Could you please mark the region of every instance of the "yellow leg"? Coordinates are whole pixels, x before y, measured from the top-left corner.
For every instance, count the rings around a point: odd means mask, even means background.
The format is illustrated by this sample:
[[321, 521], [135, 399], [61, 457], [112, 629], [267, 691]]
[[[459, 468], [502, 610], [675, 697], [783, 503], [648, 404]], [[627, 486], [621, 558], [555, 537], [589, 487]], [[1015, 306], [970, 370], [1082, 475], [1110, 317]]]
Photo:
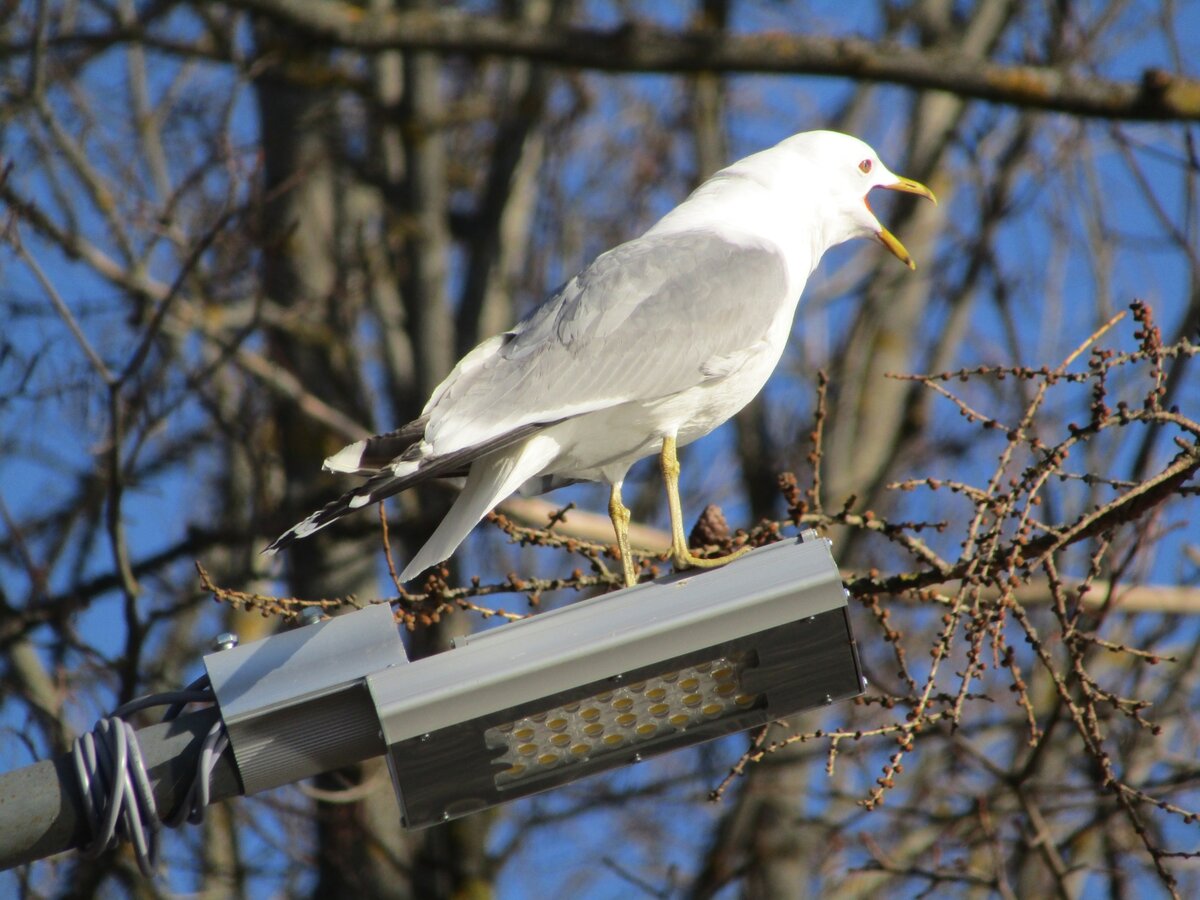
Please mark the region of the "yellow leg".
[[672, 535], [672, 558], [677, 569], [685, 569], [690, 567], [713, 568], [727, 564], [747, 552], [749, 547], [743, 547], [725, 556], [713, 558], [700, 558], [693, 555], [688, 546], [683, 523], [683, 518], [678, 485], [680, 469], [676, 451], [676, 439], [672, 437], [665, 437], [662, 444], [661, 459], [661, 466], [668, 497]]
[[626, 587], [631, 587], [637, 584], [637, 575], [629, 543], [628, 530], [631, 515], [629, 509], [623, 505], [621, 497], [622, 482], [615, 482], [611, 488], [609, 507], [609, 512], [614, 528], [618, 550], [620, 554], [624, 579]]

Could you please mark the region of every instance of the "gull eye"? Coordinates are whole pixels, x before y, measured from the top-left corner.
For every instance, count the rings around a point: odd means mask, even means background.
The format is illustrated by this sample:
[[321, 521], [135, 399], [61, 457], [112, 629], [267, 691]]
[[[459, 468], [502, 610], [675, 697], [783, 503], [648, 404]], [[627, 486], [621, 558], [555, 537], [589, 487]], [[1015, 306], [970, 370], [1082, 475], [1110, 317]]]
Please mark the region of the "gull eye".
[[872, 160], [868, 158], [861, 161], [858, 165], [858, 167], [862, 173], [867, 174], [871, 171], [873, 164]]

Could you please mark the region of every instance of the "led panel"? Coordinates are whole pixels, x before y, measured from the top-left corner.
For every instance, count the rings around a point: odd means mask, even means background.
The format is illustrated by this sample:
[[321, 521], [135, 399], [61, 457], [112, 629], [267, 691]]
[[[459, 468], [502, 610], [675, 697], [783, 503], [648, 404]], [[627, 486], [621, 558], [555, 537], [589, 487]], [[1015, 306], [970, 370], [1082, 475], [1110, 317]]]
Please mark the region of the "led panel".
[[484, 736], [487, 747], [504, 752], [493, 759], [498, 790], [559, 767], [583, 763], [613, 752], [639, 748], [666, 734], [682, 733], [698, 725], [729, 717], [754, 706], [762, 697], [742, 690], [744, 655], [734, 659], [722, 657], [603, 691], [590, 697], [487, 729]]

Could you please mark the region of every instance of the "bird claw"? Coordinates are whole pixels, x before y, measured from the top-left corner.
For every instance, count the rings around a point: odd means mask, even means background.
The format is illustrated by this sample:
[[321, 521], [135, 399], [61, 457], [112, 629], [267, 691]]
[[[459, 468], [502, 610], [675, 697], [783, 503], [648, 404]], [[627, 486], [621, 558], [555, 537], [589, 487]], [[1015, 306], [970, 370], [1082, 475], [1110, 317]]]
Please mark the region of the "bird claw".
[[732, 562], [749, 551], [751, 547], [743, 546], [728, 554], [720, 557], [704, 558], [695, 556], [689, 549], [685, 548], [681, 551], [677, 550], [673, 553], [673, 562], [677, 570], [685, 570], [689, 568], [717, 568]]

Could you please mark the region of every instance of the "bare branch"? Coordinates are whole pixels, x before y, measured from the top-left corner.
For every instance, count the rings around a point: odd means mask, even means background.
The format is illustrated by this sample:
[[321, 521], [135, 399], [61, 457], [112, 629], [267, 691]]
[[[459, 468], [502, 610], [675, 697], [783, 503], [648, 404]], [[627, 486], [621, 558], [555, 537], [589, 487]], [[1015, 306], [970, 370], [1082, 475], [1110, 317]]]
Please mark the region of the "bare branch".
[[270, 17], [328, 43], [365, 50], [420, 50], [480, 56], [518, 57], [559, 66], [612, 72], [801, 74], [839, 77], [947, 92], [963, 97], [1088, 117], [1137, 120], [1200, 121], [1200, 81], [1149, 68], [1137, 84], [1076, 75], [1064, 67], [1003, 65], [947, 51], [924, 51], [900, 44], [784, 33], [738, 34], [667, 31], [630, 23], [608, 30], [536, 25], [453, 11], [369, 12], [346, 2], [307, 3], [302, 0], [235, 0], [232, 5]]

